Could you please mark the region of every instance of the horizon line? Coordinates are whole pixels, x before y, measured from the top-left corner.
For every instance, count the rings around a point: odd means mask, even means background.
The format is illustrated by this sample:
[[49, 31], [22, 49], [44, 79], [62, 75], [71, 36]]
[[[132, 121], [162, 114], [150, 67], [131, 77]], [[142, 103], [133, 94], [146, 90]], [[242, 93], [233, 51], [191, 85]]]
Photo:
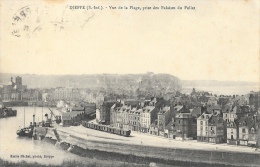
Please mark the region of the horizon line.
[[150, 73], [157, 74], [163, 74], [170, 75], [177, 78], [182, 81], [213, 81], [230, 82], [245, 82], [256, 83], [260, 83], [260, 79], [259, 81], [253, 81], [237, 80], [226, 80], [210, 79], [211, 80], [203, 79], [182, 79], [179, 77], [175, 75], [168, 73], [157, 73], [150, 71], [143, 73], [126, 73], [122, 74], [118, 73], [100, 73], [86, 74], [88, 73], [80, 74], [43, 74], [27, 73], [16, 73], [0, 72], [0, 77], [2, 73], [3, 74], [10, 74], [19, 75], [17, 74], [24, 75], [33, 75], [54, 76], [68, 76], [72, 75], [76, 76], [89, 75], [102, 75], [106, 74], [111, 75], [131, 75], [146, 74]]

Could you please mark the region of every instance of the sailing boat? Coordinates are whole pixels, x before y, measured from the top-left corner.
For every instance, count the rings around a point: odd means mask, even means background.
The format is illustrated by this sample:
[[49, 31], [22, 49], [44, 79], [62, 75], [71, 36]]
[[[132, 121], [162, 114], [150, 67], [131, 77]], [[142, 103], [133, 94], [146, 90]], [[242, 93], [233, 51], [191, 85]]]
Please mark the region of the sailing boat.
[[[33, 126], [31, 122], [29, 127], [25, 127], [25, 106], [24, 108], [24, 128], [18, 129], [16, 132], [16, 133], [18, 136], [22, 136], [25, 137], [23, 136], [32, 137], [33, 133], [34, 126]], [[35, 115], [33, 115], [33, 123], [34, 121]]]

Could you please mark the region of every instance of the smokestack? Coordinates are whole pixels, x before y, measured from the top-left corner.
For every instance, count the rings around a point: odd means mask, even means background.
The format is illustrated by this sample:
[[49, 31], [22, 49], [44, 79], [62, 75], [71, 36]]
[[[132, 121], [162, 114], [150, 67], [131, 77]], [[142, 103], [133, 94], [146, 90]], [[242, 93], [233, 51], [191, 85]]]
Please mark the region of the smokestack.
[[45, 114], [46, 120], [47, 122], [48, 120], [48, 114]]
[[33, 125], [36, 126], [35, 117], [35, 115], [33, 115]]

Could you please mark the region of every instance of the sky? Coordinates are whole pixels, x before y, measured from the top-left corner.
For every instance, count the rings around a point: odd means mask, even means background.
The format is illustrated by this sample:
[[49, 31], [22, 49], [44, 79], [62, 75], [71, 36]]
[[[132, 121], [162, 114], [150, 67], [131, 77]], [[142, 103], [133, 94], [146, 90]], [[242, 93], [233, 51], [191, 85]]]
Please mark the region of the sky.
[[[171, 74], [185, 80], [216, 80], [260, 82], [259, 16], [259, 0], [230, 0], [210, 1], [200, 0], [195, 2], [182, 0], [164, 1], [143, 0], [123, 1], [77, 1], [61, 0], [57, 2], [40, 0], [36, 1], [29, 1], [1, 0], [1, 7], [0, 30], [1, 34], [0, 61], [0, 73], [56, 74], [95, 74], [108, 73], [131, 74], [151, 72]], [[176, 7], [193, 6], [196, 10], [131, 10], [129, 6], [143, 7], [150, 6], [169, 6]], [[98, 10], [69, 9], [76, 5], [108, 7], [106, 9]], [[109, 9], [109, 6], [125, 6], [129, 9]], [[15, 21], [16, 16], [20, 16], [21, 20]], [[26, 16], [21, 15], [22, 10]]]

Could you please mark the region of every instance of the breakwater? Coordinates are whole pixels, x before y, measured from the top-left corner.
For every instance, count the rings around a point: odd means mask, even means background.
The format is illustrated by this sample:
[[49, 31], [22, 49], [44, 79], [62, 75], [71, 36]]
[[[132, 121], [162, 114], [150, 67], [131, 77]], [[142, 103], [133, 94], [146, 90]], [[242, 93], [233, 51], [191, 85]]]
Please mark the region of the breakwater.
[[[226, 152], [215, 150], [210, 151], [202, 150], [183, 149], [159, 147], [148, 146], [142, 145], [124, 144], [113, 142], [93, 141], [85, 139], [76, 136], [70, 135], [68, 136], [60, 134], [61, 138], [68, 144], [70, 145], [68, 150], [72, 153], [80, 156], [99, 159], [101, 160], [118, 161], [132, 163], [148, 164], [154, 162], [161, 164], [173, 165], [180, 166], [259, 166], [260, 162], [260, 153], [250, 153], [230, 152]], [[50, 142], [55, 143], [55, 137], [49, 138], [50, 136], [43, 140]]]

